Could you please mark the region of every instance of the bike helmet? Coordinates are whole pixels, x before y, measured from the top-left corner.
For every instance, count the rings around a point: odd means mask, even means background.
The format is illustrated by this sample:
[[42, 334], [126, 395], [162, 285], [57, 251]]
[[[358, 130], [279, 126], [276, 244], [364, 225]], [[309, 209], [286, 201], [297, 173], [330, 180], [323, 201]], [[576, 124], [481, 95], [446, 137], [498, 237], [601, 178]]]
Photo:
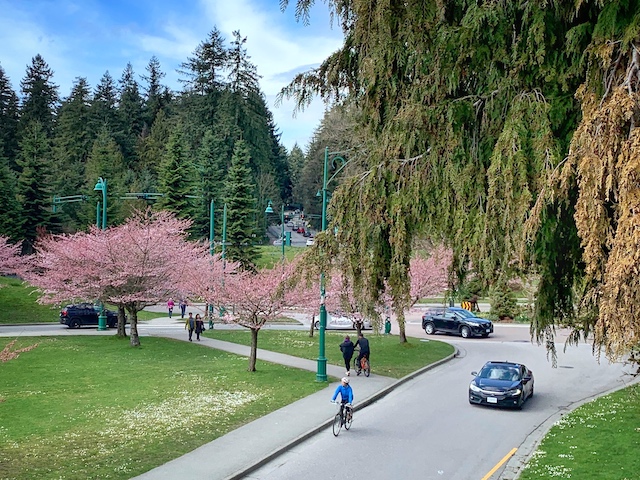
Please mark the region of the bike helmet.
[[343, 377], [341, 381], [344, 383], [349, 384], [349, 378], [347, 377]]

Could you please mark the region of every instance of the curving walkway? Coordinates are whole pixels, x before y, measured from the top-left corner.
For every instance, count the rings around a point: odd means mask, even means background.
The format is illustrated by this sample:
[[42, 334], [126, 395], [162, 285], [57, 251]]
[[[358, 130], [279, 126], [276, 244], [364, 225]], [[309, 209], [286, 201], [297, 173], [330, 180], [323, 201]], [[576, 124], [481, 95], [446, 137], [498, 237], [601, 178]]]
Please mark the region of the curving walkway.
[[[197, 449], [134, 478], [148, 480], [173, 480], [178, 478], [201, 479], [240, 479], [298, 443], [326, 428], [331, 424], [335, 410], [329, 401], [337, 385], [337, 379], [344, 375], [344, 368], [327, 364], [327, 373], [331, 380], [326, 388], [282, 408], [235, 430]], [[367, 378], [363, 376], [350, 376], [356, 396], [355, 403], [356, 410], [364, 407], [385, 395], [395, 387], [423, 372], [453, 358], [454, 355], [398, 380], [373, 374]], [[258, 359], [265, 361], [281, 364], [313, 372], [313, 379], [317, 370], [316, 362], [258, 348]], [[245, 356], [249, 355], [250, 347], [203, 337], [201, 345]], [[175, 333], [160, 332], [156, 335], [186, 341], [186, 333], [177, 329]]]

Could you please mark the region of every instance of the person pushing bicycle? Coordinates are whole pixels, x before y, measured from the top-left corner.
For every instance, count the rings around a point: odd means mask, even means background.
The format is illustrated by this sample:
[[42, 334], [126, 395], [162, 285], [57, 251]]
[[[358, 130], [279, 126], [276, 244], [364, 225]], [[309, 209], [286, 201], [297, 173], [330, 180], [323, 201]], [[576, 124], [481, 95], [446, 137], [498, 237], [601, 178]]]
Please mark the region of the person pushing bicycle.
[[362, 358], [369, 360], [370, 352], [369, 341], [364, 336], [361, 331], [358, 335], [358, 339], [356, 342], [354, 347], [359, 347], [359, 353], [356, 361], [357, 375], [360, 375], [362, 368]]

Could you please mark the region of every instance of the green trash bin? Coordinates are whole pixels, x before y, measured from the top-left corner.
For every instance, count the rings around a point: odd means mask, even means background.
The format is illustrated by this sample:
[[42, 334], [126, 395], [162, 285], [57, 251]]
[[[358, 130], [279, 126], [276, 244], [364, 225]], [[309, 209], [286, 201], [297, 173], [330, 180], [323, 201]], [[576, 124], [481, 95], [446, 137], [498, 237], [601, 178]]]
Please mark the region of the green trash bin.
[[387, 317], [385, 321], [385, 329], [384, 327], [385, 334], [390, 334], [391, 330], [391, 323], [389, 317]]

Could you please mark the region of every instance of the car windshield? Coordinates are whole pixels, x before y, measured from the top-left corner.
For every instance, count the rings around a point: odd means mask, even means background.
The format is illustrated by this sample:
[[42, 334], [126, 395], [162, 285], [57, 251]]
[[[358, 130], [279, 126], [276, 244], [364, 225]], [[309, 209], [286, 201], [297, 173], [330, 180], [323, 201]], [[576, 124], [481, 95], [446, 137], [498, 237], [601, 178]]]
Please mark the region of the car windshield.
[[519, 372], [516, 367], [511, 367], [503, 365], [493, 365], [489, 366], [485, 366], [481, 371], [477, 377], [495, 380], [516, 381], [520, 380]]
[[467, 318], [475, 318], [475, 315], [471, 312], [467, 310], [463, 309], [459, 309], [461, 310], [456, 310], [455, 313], [462, 317]]

